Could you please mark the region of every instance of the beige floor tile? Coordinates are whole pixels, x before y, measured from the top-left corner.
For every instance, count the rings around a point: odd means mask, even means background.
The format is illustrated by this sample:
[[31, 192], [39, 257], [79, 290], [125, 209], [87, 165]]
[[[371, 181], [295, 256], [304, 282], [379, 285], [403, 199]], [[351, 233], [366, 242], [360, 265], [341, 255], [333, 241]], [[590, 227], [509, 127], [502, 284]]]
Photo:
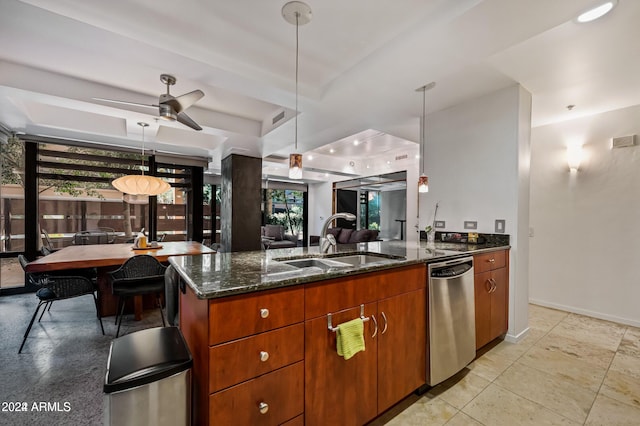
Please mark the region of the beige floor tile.
[[613, 351], [617, 350], [627, 327], [611, 322], [574, 314], [569, 314], [566, 318], [550, 331], [549, 335], [564, 337], [607, 349]]
[[429, 396], [438, 397], [450, 404], [458, 409], [462, 408], [474, 398], [485, 388], [491, 383], [488, 380], [471, 372], [466, 367], [463, 371], [435, 387], [428, 392]]
[[462, 410], [466, 414], [486, 425], [496, 426], [533, 425], [577, 425], [579, 424], [551, 411], [536, 403], [521, 397], [494, 384], [491, 384]]
[[487, 353], [474, 361], [467, 367], [471, 372], [489, 381], [493, 381], [514, 362], [513, 360], [496, 354]]
[[435, 398], [424, 396], [386, 424], [390, 426], [404, 426], [443, 425], [453, 417], [459, 410], [439, 398]]
[[529, 305], [529, 328], [538, 329], [542, 331], [547, 332], [552, 329], [568, 316], [567, 312], [557, 310], [536, 305]]
[[596, 392], [576, 385], [572, 382], [566, 381], [516, 362], [494, 381], [494, 383], [520, 396], [537, 403], [563, 416], [580, 423], [585, 421], [596, 396]]
[[530, 328], [527, 334], [523, 339], [516, 343], [511, 343], [504, 340], [491, 349], [488, 353], [497, 355], [514, 361], [520, 357], [546, 334], [546, 332], [538, 329], [534, 329]]
[[561, 352], [573, 358], [593, 364], [604, 369], [608, 368], [615, 354], [615, 351], [581, 341], [559, 335], [552, 332], [548, 334], [536, 343], [536, 347], [542, 348], [546, 350]]
[[446, 426], [484, 426], [479, 422], [462, 412], [458, 412], [455, 416], [450, 419], [446, 424]]
[[627, 355], [631, 355], [640, 358], [640, 329], [633, 327], [628, 327], [623, 337], [619, 347], [618, 351]]
[[602, 395], [598, 395], [587, 419], [585, 425], [592, 426], [637, 426], [640, 422], [640, 409], [617, 401]]
[[[599, 393], [621, 402], [640, 408], [640, 380], [636, 377], [625, 374], [611, 369], [607, 374]], [[640, 424], [640, 418], [638, 423]]]
[[640, 358], [633, 356], [621, 352], [617, 352], [615, 356], [611, 365], [609, 369], [615, 371], [631, 376], [635, 377], [640, 380]]
[[568, 380], [580, 386], [584, 387], [593, 391], [597, 391], [602, 383], [606, 372], [606, 368], [597, 367], [593, 364], [577, 359], [560, 351], [553, 351], [535, 346], [517, 361], [523, 364], [554, 376], [562, 380]]

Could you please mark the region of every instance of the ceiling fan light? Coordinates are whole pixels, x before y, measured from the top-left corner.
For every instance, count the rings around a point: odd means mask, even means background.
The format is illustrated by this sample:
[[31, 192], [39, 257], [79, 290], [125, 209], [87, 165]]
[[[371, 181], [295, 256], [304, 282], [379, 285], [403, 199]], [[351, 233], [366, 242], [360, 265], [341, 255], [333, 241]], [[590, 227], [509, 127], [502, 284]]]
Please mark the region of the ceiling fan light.
[[174, 121], [177, 119], [177, 115], [174, 110], [170, 105], [160, 105], [159, 108], [159, 115], [162, 119], [170, 121]]
[[302, 179], [302, 154], [292, 153], [294, 154], [290, 154], [289, 161], [289, 179]]

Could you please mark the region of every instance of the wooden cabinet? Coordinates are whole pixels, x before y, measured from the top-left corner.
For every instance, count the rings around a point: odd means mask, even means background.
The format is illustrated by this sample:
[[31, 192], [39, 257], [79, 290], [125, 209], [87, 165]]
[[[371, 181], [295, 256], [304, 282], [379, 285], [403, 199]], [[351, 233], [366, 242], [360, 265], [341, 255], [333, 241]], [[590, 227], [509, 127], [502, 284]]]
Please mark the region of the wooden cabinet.
[[[377, 415], [377, 340], [373, 336], [375, 325], [372, 320], [365, 322], [365, 351], [356, 354], [347, 361], [336, 353], [336, 333], [329, 331], [327, 327], [327, 320], [325, 316], [305, 321], [305, 426], [320, 425], [362, 425]], [[332, 314], [332, 320], [334, 325], [356, 318], [360, 315], [360, 307]], [[365, 304], [364, 312], [368, 317], [377, 316], [376, 303]]]
[[210, 425], [279, 425], [290, 421], [299, 422], [304, 409], [304, 290], [302, 286], [210, 300], [197, 299], [190, 288], [180, 298], [180, 327], [194, 357], [194, 424]]
[[[193, 375], [193, 425], [285, 425], [289, 426], [338, 424], [360, 426], [371, 420], [426, 383], [426, 342], [427, 334], [426, 265], [420, 264], [279, 289], [209, 300], [198, 299], [190, 287], [180, 297], [180, 326], [194, 358]], [[332, 313], [332, 326], [360, 317], [362, 308], [365, 318], [365, 350], [346, 360], [336, 353], [336, 333], [328, 329], [327, 314]]]
[[508, 292], [509, 282], [508, 265], [509, 255], [508, 250], [500, 250], [474, 256], [474, 269], [476, 336], [476, 349], [479, 349], [494, 339], [506, 333], [508, 329]]
[[378, 413], [385, 411], [410, 393], [424, 384], [426, 379], [426, 316], [426, 288], [378, 301], [378, 317], [380, 330], [378, 336]]
[[[409, 267], [389, 270], [321, 283], [306, 285], [305, 297], [305, 425], [324, 425], [328, 424], [361, 425], [372, 419], [425, 383], [426, 379], [426, 265], [417, 265]], [[361, 316], [360, 304], [364, 305], [364, 315], [370, 320], [365, 323], [365, 351], [358, 353], [348, 360], [336, 355], [336, 333], [328, 329], [327, 313], [331, 313], [333, 326]]]

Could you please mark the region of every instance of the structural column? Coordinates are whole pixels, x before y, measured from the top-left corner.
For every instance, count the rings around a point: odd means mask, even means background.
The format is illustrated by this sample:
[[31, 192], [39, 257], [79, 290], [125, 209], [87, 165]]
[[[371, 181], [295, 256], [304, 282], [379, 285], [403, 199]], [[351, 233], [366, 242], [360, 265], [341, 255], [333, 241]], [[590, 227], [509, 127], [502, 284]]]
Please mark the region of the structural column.
[[260, 158], [249, 157], [236, 154], [232, 154], [222, 160], [221, 209], [220, 213], [221, 219], [221, 247], [223, 252], [261, 250], [261, 194], [262, 162]]

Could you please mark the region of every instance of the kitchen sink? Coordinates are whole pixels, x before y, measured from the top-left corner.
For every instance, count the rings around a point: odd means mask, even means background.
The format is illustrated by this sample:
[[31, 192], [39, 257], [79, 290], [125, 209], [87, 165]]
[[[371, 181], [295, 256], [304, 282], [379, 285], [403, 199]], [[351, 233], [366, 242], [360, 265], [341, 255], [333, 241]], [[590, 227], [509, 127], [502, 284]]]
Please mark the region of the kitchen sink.
[[356, 253], [331, 254], [320, 257], [279, 258], [274, 260], [299, 268], [314, 267], [320, 268], [324, 270], [335, 268], [347, 268], [357, 266], [361, 266], [372, 263], [385, 263], [406, 259], [403, 257], [367, 252]]
[[347, 263], [353, 266], [359, 266], [371, 263], [382, 262], [394, 261], [399, 260], [404, 260], [404, 258], [395, 256], [382, 255], [371, 253], [366, 253], [362, 254], [357, 254], [333, 255], [329, 258], [336, 259], [340, 262]]
[[328, 270], [333, 268], [348, 267], [352, 266], [352, 263], [347, 263], [336, 261], [330, 259], [318, 258], [301, 258], [303, 259], [286, 260], [282, 261], [282, 263], [299, 268], [316, 267], [324, 270]]

